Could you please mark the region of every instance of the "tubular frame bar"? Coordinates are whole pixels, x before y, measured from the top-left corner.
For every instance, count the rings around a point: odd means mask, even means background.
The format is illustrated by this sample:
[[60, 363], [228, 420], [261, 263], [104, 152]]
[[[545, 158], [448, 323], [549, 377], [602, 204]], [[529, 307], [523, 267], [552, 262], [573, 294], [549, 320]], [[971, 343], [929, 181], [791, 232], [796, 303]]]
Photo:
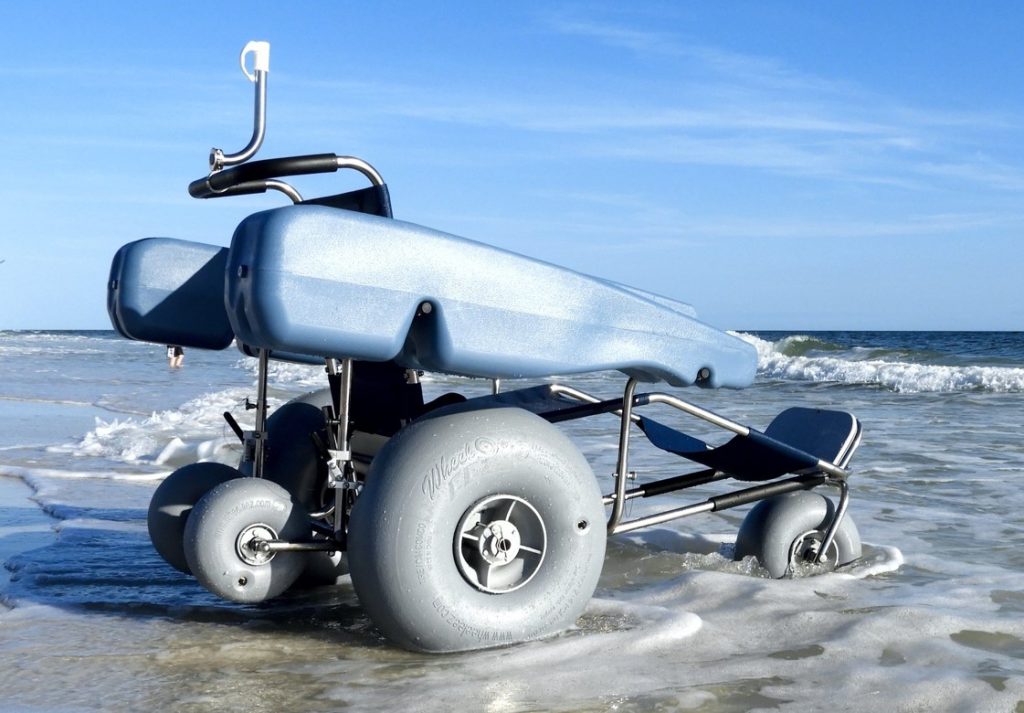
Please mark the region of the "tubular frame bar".
[[285, 195], [295, 204], [301, 203], [303, 199], [300, 193], [291, 185], [283, 181], [275, 179], [269, 179], [263, 182], [267, 189], [279, 191]]
[[[727, 473], [710, 469], [705, 469], [644, 484], [626, 491], [625, 496], [626, 501], [638, 498], [645, 498], [658, 496], [726, 479], [732, 477]], [[608, 495], [603, 498], [604, 505], [611, 505], [615, 499], [615, 495]]]
[[633, 403], [638, 382], [635, 378], [630, 378], [627, 383], [622, 401], [620, 424], [619, 450], [615, 477], [615, 493], [612, 505], [612, 511], [607, 526], [608, 533], [613, 534], [621, 521], [626, 500], [626, 484], [628, 477], [628, 452]]
[[255, 78], [253, 132], [249, 143], [241, 150], [232, 154], [226, 154], [220, 149], [211, 149], [209, 160], [211, 173], [218, 171], [224, 168], [243, 163], [256, 154], [262, 145], [266, 130], [267, 76], [268, 72], [257, 68], [254, 72]]
[[352, 381], [353, 359], [342, 359], [339, 370], [337, 359], [326, 359], [326, 367], [331, 385], [332, 399], [336, 422], [331, 437], [335, 447], [329, 455], [340, 470], [339, 479], [330, 483], [335, 490], [334, 519], [335, 538], [344, 544], [347, 531], [347, 507], [352, 492], [348, 485], [355, 484], [347, 482], [352, 470], [351, 453], [349, 439], [349, 421]]
[[[549, 387], [551, 393], [568, 397], [584, 403], [601, 407], [590, 410], [581, 409], [578, 416], [568, 416], [562, 420], [569, 420], [573, 418], [580, 418], [601, 413], [613, 413], [618, 416], [622, 417], [622, 412], [621, 408], [604, 408], [603, 404], [609, 404], [613, 401], [618, 402], [618, 399], [604, 401], [592, 395], [569, 386], [558, 384], [553, 384]], [[641, 420], [639, 416], [631, 415], [630, 419], [635, 422]], [[634, 406], [643, 404], [634, 402]]]
[[254, 544], [258, 551], [266, 553], [289, 552], [335, 552], [344, 551], [342, 543], [334, 540], [297, 541], [293, 542], [281, 540], [260, 540]]
[[801, 490], [811, 489], [825, 482], [826, 476], [819, 474], [809, 474], [757, 486], [710, 498], [704, 502], [616, 524], [609, 534], [619, 534], [701, 513], [721, 511], [773, 496]]
[[826, 532], [820, 548], [815, 558], [815, 564], [820, 564], [822, 559], [828, 551], [832, 544], [835, 538], [842, 521], [846, 514], [849, 502], [849, 486], [845, 479], [829, 479], [827, 483], [839, 488], [840, 492], [839, 500], [833, 520]]
[[350, 169], [355, 170], [365, 176], [373, 186], [379, 187], [385, 184], [382, 176], [373, 166], [363, 159], [351, 156], [337, 156], [337, 165], [339, 169]]
[[[629, 429], [631, 423], [640, 418], [632, 413], [634, 406], [658, 403], [668, 405], [740, 436], [757, 440], [781, 451], [803, 453], [789, 445], [715, 413], [668, 394], [657, 392], [636, 396], [637, 379], [629, 378], [625, 389], [620, 414], [620, 435], [614, 494], [604, 497], [604, 502], [613, 506], [606, 528], [609, 534], [624, 532], [622, 518], [625, 502], [632, 497], [637, 497], [637, 490], [627, 496]], [[834, 538], [848, 502], [847, 470], [832, 463], [817, 458], [816, 465], [800, 473], [797, 479], [822, 474], [811, 486], [801, 485], [791, 489], [804, 489], [832, 481], [840, 487], [840, 508], [827, 533], [822, 549], [824, 553]], [[669, 511], [627, 523], [630, 530], [675, 519], [706, 510], [703, 505]], [[729, 500], [738, 496], [742, 498], [748, 493], [765, 493], [762, 497], [789, 491], [784, 484], [792, 481], [786, 480], [744, 490], [722, 497]], [[591, 395], [566, 387], [553, 387], [551, 391], [594, 404], [603, 403]], [[772, 491], [774, 484], [784, 488], [777, 493]], [[713, 506], [713, 510], [732, 506]], [[751, 498], [742, 502], [752, 502]]]
[[257, 397], [254, 432], [253, 430], [254, 449], [253, 476], [262, 479], [265, 457], [266, 425], [268, 404], [267, 399], [268, 376], [269, 366], [269, 350], [260, 347], [258, 351], [258, 374]]

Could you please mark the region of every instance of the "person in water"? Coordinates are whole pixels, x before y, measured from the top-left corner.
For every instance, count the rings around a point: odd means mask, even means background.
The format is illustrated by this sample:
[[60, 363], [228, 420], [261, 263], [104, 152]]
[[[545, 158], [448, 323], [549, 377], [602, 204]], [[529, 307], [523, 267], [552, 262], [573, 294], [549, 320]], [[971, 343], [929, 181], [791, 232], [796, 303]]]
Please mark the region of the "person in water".
[[172, 368], [179, 368], [182, 366], [184, 355], [183, 348], [175, 345], [167, 345], [167, 351], [168, 365]]

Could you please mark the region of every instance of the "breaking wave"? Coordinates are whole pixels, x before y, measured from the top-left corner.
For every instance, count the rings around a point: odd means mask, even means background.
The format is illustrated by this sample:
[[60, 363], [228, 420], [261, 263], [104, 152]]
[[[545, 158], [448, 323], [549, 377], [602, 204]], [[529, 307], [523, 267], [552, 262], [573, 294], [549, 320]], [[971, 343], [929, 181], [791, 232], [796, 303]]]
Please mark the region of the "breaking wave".
[[128, 463], [148, 463], [159, 466], [172, 467], [199, 460], [237, 461], [237, 439], [228, 428], [222, 414], [227, 410], [236, 414], [246, 427], [251, 427], [244, 405], [248, 390], [238, 388], [209, 393], [194, 399], [177, 408], [153, 413], [147, 417], [133, 417], [117, 418], [109, 421], [97, 418], [94, 428], [85, 435], [79, 443], [71, 446], [50, 446], [50, 452], [67, 452], [73, 455], [107, 458]]
[[758, 376], [763, 379], [848, 384], [872, 384], [897, 392], [915, 393], [930, 392], [1024, 393], [1024, 368], [1006, 366], [950, 365], [934, 363], [934, 353], [892, 348], [876, 348], [868, 346], [846, 347], [813, 336], [803, 335], [787, 336], [774, 342], [745, 333], [736, 333], [739, 337], [753, 345], [758, 352]]

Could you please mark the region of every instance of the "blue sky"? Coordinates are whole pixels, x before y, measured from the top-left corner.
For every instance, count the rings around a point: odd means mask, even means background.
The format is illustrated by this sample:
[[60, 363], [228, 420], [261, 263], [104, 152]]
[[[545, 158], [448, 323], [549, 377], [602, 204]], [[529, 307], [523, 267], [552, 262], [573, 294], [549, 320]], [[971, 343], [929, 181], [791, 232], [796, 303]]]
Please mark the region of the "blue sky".
[[[248, 213], [283, 204], [279, 195], [196, 202], [185, 193], [188, 181], [205, 174], [208, 148], [241, 149], [251, 130], [251, 86], [238, 70], [237, 55], [249, 38], [272, 42], [267, 139], [259, 157], [321, 152], [358, 155], [374, 164], [387, 179], [398, 217], [692, 302], [704, 320], [728, 329], [1024, 329], [1024, 48], [1024, 4], [940, 2], [349, 3], [130, 3], [0, 2], [0, 328], [109, 328], [104, 301], [109, 260], [120, 245], [144, 236], [169, 236], [226, 246], [235, 225]], [[295, 180], [306, 195], [360, 186], [354, 175]]]

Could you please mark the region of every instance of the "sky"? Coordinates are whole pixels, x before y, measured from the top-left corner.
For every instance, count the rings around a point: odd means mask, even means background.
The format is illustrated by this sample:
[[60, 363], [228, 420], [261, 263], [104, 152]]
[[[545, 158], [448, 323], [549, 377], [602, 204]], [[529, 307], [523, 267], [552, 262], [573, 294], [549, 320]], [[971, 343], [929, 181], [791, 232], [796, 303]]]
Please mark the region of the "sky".
[[[28, 2], [0, 2], [0, 329], [110, 329], [104, 294], [111, 258], [121, 244], [159, 235], [225, 246], [244, 215], [285, 204], [280, 194], [200, 201], [187, 196], [187, 183], [206, 174], [209, 148], [239, 151], [252, 133], [252, 87], [238, 67], [238, 53], [251, 38], [271, 42], [267, 136], [258, 158], [324, 152], [359, 156], [377, 167], [389, 185], [396, 217], [690, 302], [703, 320], [723, 329], [1024, 330], [1024, 2], [900, 2], [459, 2]], [[362, 187], [358, 174], [295, 179], [306, 196]]]

